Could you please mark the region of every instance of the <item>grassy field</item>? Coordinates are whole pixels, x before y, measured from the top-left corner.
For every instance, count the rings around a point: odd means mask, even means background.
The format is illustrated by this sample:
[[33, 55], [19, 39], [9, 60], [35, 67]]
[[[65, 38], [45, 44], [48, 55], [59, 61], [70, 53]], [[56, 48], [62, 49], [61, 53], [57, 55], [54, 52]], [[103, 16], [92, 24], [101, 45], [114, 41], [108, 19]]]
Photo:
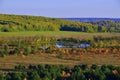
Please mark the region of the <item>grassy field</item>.
[[7, 56], [3, 58], [0, 58], [0, 69], [13, 69], [14, 67], [15, 66], [21, 64], [27, 66], [30, 64], [35, 64], [33, 65], [42, 64], [53, 64], [57, 65], [61, 64], [65, 65], [72, 66], [80, 64], [89, 64], [87, 65], [96, 64], [100, 65], [104, 64], [109, 65], [109, 64], [114, 65], [119, 65], [120, 67], [120, 55], [114, 54], [108, 55], [104, 54], [103, 56], [103, 54], [99, 55], [101, 54], [96, 55], [86, 54], [82, 55], [85, 56], [81, 59], [76, 58], [79, 56], [77, 56], [75, 57], [74, 55], [72, 60], [70, 60], [60, 59], [55, 57], [54, 55], [46, 54], [36, 54], [34, 55], [29, 55], [25, 57], [19, 55], [17, 56], [18, 55]]
[[[21, 55], [18, 55], [6, 56], [3, 58], [0, 57], [0, 69], [3, 69], [14, 68], [15, 65], [21, 64], [25, 65], [34, 64], [57, 64], [57, 65], [59, 64], [68, 65], [72, 66], [78, 64], [87, 64], [91, 65], [92, 64], [96, 64], [100, 65], [105, 64], [120, 65], [120, 56], [119, 54], [115, 55], [117, 54], [99, 55], [95, 54], [97, 55], [86, 54], [82, 55], [85, 57], [81, 59], [79, 59], [79, 56], [74, 56], [71, 60], [59, 59], [52, 55], [46, 54], [36, 54], [34, 55], [29, 55], [23, 58]], [[30, 32], [0, 32], [0, 38], [5, 37], [22, 36], [49, 36], [53, 37], [52, 36], [60, 38], [63, 37], [70, 37], [80, 39], [89, 39], [94, 37], [95, 36], [99, 36], [108, 37], [119, 36], [120, 38], [120, 33], [90, 33], [76, 32], [72, 32], [62, 31], [58, 32], [50, 31], [41, 32], [35, 31], [36, 32], [32, 31], [28, 31]]]
[[[67, 35], [71, 35], [72, 34], [77, 35], [81, 33], [77, 32], [73, 32], [59, 31], [28, 31], [24, 32], [0, 32], [0, 36], [33, 36], [40, 35], [51, 36], [62, 35], [60, 36]], [[84, 34], [86, 34], [85, 32]]]
[[38, 31], [27, 31], [25, 32], [0, 32], [0, 37], [4, 37], [19, 36], [51, 36], [60, 38], [61, 37], [69, 37], [76, 38], [89, 39], [95, 36], [111, 37], [116, 36], [120, 36], [120, 33], [89, 33], [79, 32], [75, 32], [61, 31], [40, 31], [42, 32]]

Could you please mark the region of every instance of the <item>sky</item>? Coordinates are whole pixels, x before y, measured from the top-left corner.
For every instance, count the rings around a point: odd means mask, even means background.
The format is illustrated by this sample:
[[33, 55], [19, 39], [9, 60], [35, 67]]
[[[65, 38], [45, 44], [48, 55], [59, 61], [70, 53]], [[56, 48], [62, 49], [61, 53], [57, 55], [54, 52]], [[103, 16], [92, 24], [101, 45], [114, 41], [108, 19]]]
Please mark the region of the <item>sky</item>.
[[97, 18], [120, 18], [120, 0], [0, 0], [0, 14], [11, 14], [26, 15], [43, 16], [50, 17], [63, 18], [67, 18], [71, 17], [69, 18], [75, 17], [86, 18], [90, 17]]

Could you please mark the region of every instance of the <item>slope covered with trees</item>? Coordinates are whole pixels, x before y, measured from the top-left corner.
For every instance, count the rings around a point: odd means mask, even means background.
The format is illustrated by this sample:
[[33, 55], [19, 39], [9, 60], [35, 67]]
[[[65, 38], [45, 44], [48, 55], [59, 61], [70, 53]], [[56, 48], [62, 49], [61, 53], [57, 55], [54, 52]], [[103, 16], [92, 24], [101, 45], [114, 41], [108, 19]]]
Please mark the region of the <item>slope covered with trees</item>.
[[104, 20], [102, 21], [98, 21], [90, 22], [91, 24], [99, 26], [98, 27], [99, 32], [100, 31], [107, 32], [119, 32], [120, 30], [120, 22], [117, 22], [113, 20], [109, 21], [111, 20], [105, 20], [107, 21]]
[[3, 32], [8, 32], [23, 31], [71, 31], [86, 32], [120, 32], [120, 23], [118, 22], [106, 22], [106, 25], [103, 25], [104, 21], [103, 23], [98, 22], [100, 23], [95, 22], [97, 23], [93, 23], [77, 22], [71, 21], [59, 19], [54, 18], [40, 17], [42, 16], [37, 17], [39, 16], [32, 16], [16, 15], [12, 15], [0, 14], [0, 31]]

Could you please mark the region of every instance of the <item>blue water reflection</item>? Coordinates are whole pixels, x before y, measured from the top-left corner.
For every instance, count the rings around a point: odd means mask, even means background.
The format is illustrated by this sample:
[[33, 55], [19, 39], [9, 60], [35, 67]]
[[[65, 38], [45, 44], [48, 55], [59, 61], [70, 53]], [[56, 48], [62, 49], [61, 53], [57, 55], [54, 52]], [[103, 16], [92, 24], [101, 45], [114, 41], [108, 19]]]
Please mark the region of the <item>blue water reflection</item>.
[[69, 44], [61, 42], [57, 42], [56, 45], [58, 48], [86, 48], [91, 46], [90, 43], [83, 43], [71, 44], [67, 43]]

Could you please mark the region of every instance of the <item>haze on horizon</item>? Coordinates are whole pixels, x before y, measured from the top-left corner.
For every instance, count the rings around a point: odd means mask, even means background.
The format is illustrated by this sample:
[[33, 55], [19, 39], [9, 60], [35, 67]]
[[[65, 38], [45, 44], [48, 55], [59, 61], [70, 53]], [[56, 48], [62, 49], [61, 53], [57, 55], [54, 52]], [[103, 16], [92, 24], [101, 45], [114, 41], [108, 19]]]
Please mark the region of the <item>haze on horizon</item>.
[[64, 18], [73, 17], [79, 17], [84, 18], [82, 17], [88, 18], [86, 17], [91, 17], [96, 18], [94, 17], [101, 18], [120, 18], [120, 0], [0, 0], [0, 14], [10, 14], [27, 15], [43, 16], [50, 17]]

